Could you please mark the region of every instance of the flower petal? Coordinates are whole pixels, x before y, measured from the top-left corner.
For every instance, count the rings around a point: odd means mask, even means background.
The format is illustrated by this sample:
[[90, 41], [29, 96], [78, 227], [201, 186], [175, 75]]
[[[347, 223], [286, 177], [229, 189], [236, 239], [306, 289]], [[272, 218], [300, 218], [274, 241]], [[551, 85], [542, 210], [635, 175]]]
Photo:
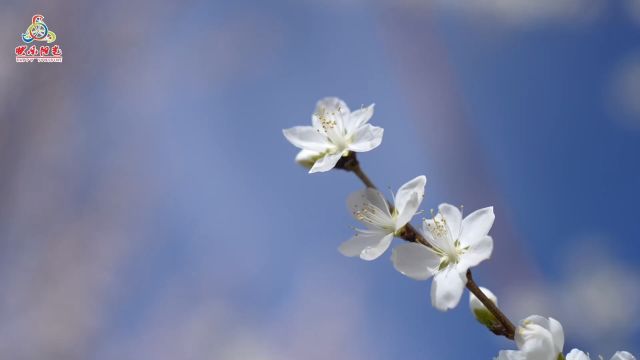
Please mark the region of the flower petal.
[[553, 343], [555, 344], [557, 352], [562, 352], [564, 344], [564, 333], [563, 328], [560, 322], [555, 319], [550, 317], [546, 318], [542, 316], [536, 315], [532, 315], [523, 320], [523, 324], [533, 324], [538, 325], [549, 331], [551, 335]]
[[552, 318], [547, 318], [537, 315], [531, 315], [522, 321], [522, 324], [517, 332], [514, 340], [520, 349], [528, 353], [535, 354], [540, 354], [546, 358], [553, 358], [562, 352], [564, 344], [564, 334], [562, 326], [558, 321]]
[[369, 151], [377, 147], [381, 144], [384, 130], [380, 127], [376, 127], [369, 124], [365, 124], [365, 125], [355, 129], [353, 134], [351, 138], [351, 143], [348, 147], [348, 149], [357, 152], [364, 152]]
[[525, 354], [520, 351], [512, 350], [502, 350], [501, 352], [500, 350], [498, 357], [493, 360], [527, 360], [527, 358]]
[[415, 214], [421, 202], [421, 199], [418, 194], [414, 193], [406, 204], [403, 211], [398, 213], [395, 223], [395, 230], [399, 230], [410, 221]]
[[378, 257], [388, 248], [393, 236], [390, 234], [384, 232], [376, 231], [358, 230], [358, 233], [350, 239], [341, 244], [338, 249], [343, 255], [350, 257], [359, 256], [365, 260], [372, 260]]
[[549, 326], [548, 328], [552, 335], [553, 340], [556, 347], [557, 352], [561, 353], [563, 350], [565, 338], [564, 340], [564, 333], [563, 328], [560, 322], [555, 319], [550, 317], [549, 320]]
[[326, 97], [317, 102], [315, 111], [312, 117], [312, 121], [313, 127], [321, 132], [325, 131], [320, 120], [321, 114], [335, 114], [338, 116], [332, 117], [339, 129], [343, 130], [343, 125], [342, 121], [349, 118], [350, 114], [350, 109], [344, 101], [336, 97]]
[[482, 209], [477, 210], [470, 214], [462, 220], [461, 230], [459, 239], [462, 245], [471, 245], [479, 240], [486, 235], [487, 235], [493, 224], [495, 217], [493, 210], [493, 207], [487, 207]]
[[425, 186], [427, 181], [426, 176], [422, 175], [414, 178], [404, 184], [399, 188], [397, 193], [395, 197], [395, 206], [398, 211], [402, 212], [412, 194], [418, 194], [421, 199], [424, 195]]
[[351, 113], [348, 120], [345, 125], [345, 130], [346, 128], [347, 133], [352, 133], [352, 132], [368, 122], [373, 115], [374, 111], [374, 104], [372, 104], [367, 107], [356, 110]]
[[[414, 215], [423, 200], [427, 179], [423, 174], [407, 182], [400, 187], [395, 197], [395, 203], [394, 205], [398, 213], [397, 227], [404, 226]], [[412, 195], [416, 195], [416, 199], [412, 199]]]
[[381, 240], [376, 246], [368, 247], [364, 249], [360, 256], [361, 259], [369, 261], [374, 260], [383, 254], [389, 247], [394, 236], [393, 233], [390, 233], [381, 239]]
[[376, 209], [380, 209], [380, 214], [384, 219], [385, 224], [378, 224], [381, 225], [388, 225], [392, 223], [390, 211], [388, 204], [382, 193], [376, 189], [368, 188], [350, 194], [347, 200], [347, 204], [348, 208], [357, 220], [362, 221], [362, 219], [355, 214], [365, 208], [372, 206]]
[[349, 108], [345, 102], [339, 98], [335, 97], [326, 97], [319, 100], [316, 105], [316, 112], [326, 111], [335, 112], [339, 111], [343, 116], [349, 115], [351, 112]]
[[314, 151], [303, 149], [298, 152], [295, 158], [296, 163], [308, 169], [312, 168], [316, 160], [322, 156], [321, 153]]
[[290, 143], [299, 148], [319, 152], [323, 152], [332, 147], [325, 136], [319, 133], [311, 126], [296, 126], [288, 129], [283, 129], [283, 134]]
[[553, 342], [551, 333], [546, 329], [539, 325], [535, 324], [529, 324], [516, 329], [515, 339], [516, 343], [521, 351], [527, 355], [527, 359], [556, 359], [559, 353], [555, 347]]
[[449, 204], [445, 203], [439, 205], [438, 210], [444, 219], [449, 229], [451, 236], [454, 240], [458, 239], [460, 234], [462, 219], [462, 213], [459, 208]]
[[462, 278], [458, 272], [452, 267], [448, 267], [435, 275], [432, 283], [431, 292], [431, 297], [432, 305], [437, 309], [441, 311], [446, 311], [455, 307], [456, 307], [459, 302], [466, 284], [466, 278]]
[[336, 154], [327, 154], [317, 160], [316, 161], [313, 166], [310, 170], [309, 173], [323, 172], [328, 171], [334, 168], [336, 164], [340, 159], [342, 155], [340, 152]]
[[395, 269], [404, 275], [417, 280], [426, 280], [432, 276], [434, 271], [438, 266], [441, 258], [424, 245], [413, 243], [404, 243], [394, 248], [391, 259], [394, 265]]
[[472, 267], [476, 266], [483, 261], [489, 259], [492, 253], [493, 247], [493, 239], [489, 236], [485, 236], [473, 245], [469, 245], [469, 247], [460, 257], [460, 261], [457, 266], [458, 270], [461, 275], [465, 274], [468, 269]]
[[589, 356], [583, 352], [579, 350], [574, 348], [567, 354], [566, 359], [567, 360], [590, 360]]
[[636, 359], [631, 353], [624, 351], [618, 351], [612, 356], [611, 360], [634, 360]]
[[[473, 293], [469, 292], [469, 306], [472, 312], [476, 310], [482, 310], [487, 308], [485, 306]], [[488, 289], [484, 287], [479, 287], [482, 293], [489, 298], [497, 307], [498, 303], [497, 296], [492, 292]]]

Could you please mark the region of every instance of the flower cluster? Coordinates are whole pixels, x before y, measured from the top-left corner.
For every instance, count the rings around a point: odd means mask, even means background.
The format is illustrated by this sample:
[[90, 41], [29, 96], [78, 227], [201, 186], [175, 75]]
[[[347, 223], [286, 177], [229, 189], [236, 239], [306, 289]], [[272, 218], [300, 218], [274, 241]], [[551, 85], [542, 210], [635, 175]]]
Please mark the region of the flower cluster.
[[[500, 352], [496, 360], [557, 360], [561, 359], [572, 360], [590, 360], [590, 356], [577, 349], [573, 349], [565, 356], [563, 355], [564, 337], [564, 333], [562, 325], [556, 320], [552, 318], [547, 318], [537, 315], [532, 315], [522, 321], [516, 332], [515, 340], [518, 350], [505, 350]], [[635, 360], [634, 356], [628, 352], [624, 351], [619, 351], [612, 356], [610, 360]]]
[[[518, 350], [502, 350], [495, 359], [500, 360], [588, 360], [590, 356], [576, 349], [563, 356], [564, 334], [562, 326], [556, 319], [533, 315], [527, 318], [516, 328], [499, 309], [496, 296], [489, 290], [476, 285], [471, 276], [471, 268], [490, 258], [493, 250], [493, 240], [489, 233], [496, 218], [492, 207], [485, 207], [464, 216], [462, 209], [446, 203], [439, 205], [437, 214], [431, 211], [431, 217], [422, 219], [421, 233], [409, 223], [419, 211], [424, 197], [427, 178], [423, 175], [417, 176], [400, 187], [390, 202], [376, 189], [360, 168], [355, 153], [368, 151], [380, 146], [384, 129], [368, 124], [373, 114], [373, 105], [353, 111], [339, 98], [325, 98], [318, 102], [310, 126], [298, 126], [283, 130], [285, 138], [300, 150], [295, 161], [308, 168], [310, 173], [325, 172], [337, 167], [355, 173], [367, 187], [350, 195], [347, 199], [348, 207], [355, 218], [364, 225], [364, 229], [355, 229], [356, 234], [338, 247], [343, 255], [369, 261], [377, 259], [389, 249], [394, 238], [406, 240], [392, 250], [391, 260], [395, 269], [403, 275], [416, 280], [431, 280], [431, 303], [437, 310], [444, 311], [457, 307], [466, 286], [470, 291], [469, 307], [478, 321], [495, 333], [514, 340]], [[636, 360], [629, 352], [617, 352], [610, 360]]]

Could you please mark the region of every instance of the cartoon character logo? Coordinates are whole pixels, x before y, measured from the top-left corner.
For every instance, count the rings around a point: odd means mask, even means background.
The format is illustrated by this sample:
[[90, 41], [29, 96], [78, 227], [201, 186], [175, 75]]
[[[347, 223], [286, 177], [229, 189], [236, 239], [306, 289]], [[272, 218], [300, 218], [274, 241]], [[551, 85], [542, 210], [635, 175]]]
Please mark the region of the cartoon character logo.
[[27, 29], [21, 36], [24, 43], [30, 43], [34, 41], [45, 41], [48, 43], [53, 43], [56, 39], [56, 34], [52, 31], [49, 30], [46, 24], [43, 20], [44, 16], [37, 14], [32, 17], [32, 22]]

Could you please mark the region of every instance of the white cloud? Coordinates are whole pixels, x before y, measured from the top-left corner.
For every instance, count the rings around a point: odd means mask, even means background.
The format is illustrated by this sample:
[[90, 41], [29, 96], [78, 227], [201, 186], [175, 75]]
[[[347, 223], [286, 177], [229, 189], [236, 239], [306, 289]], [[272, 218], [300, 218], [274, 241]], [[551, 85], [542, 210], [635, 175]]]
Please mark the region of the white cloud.
[[635, 54], [628, 57], [620, 63], [613, 71], [610, 78], [610, 104], [614, 112], [615, 119], [624, 125], [636, 128], [640, 128], [640, 54]]
[[627, 13], [637, 24], [640, 24], [640, 0], [625, 0], [624, 3], [626, 7]]
[[[376, 0], [379, 5], [386, 6], [447, 11], [461, 14], [481, 21], [485, 21], [494, 25], [504, 25], [524, 28], [553, 23], [566, 24], [587, 23], [597, 18], [606, 10], [609, 3], [605, 0], [471, 0]], [[352, 10], [358, 11], [371, 5], [367, 0], [306, 0], [311, 3], [316, 3], [335, 11]]]
[[534, 1], [526, 0], [470, 0], [464, 1], [434, 0], [438, 7], [462, 12], [468, 15], [492, 21], [499, 21], [507, 25], [522, 26], [531, 26], [548, 23], [578, 23], [591, 21], [599, 16], [605, 8], [605, 2], [601, 0], [538, 0]]
[[570, 340], [578, 340], [586, 345], [593, 344], [591, 350], [600, 353], [609, 353], [619, 348], [629, 347], [629, 336], [640, 328], [636, 320], [640, 314], [640, 275], [637, 271], [618, 261], [604, 250], [594, 245], [581, 246], [582, 250], [576, 252], [565, 263], [566, 269], [559, 282], [549, 285], [538, 283], [521, 284], [508, 290], [501, 301], [508, 313], [516, 319], [521, 319], [531, 314], [552, 316], [561, 321]]
[[[365, 336], [366, 320], [365, 294], [358, 280], [344, 275], [344, 269], [336, 269], [334, 273], [325, 269], [316, 269], [300, 272], [291, 289], [282, 289], [288, 294], [280, 305], [265, 309], [261, 316], [250, 315], [253, 310], [230, 299], [231, 295], [217, 287], [211, 292], [200, 289], [183, 276], [177, 276], [167, 282], [166, 290], [160, 294], [147, 310], [141, 322], [134, 327], [133, 333], [119, 334], [95, 358], [100, 360], [123, 359], [152, 359], [156, 360], [183, 359], [189, 360], [204, 359], [235, 360], [241, 359], [262, 360], [319, 360], [376, 359], [375, 348]], [[203, 279], [197, 278], [196, 282], [201, 283]]]

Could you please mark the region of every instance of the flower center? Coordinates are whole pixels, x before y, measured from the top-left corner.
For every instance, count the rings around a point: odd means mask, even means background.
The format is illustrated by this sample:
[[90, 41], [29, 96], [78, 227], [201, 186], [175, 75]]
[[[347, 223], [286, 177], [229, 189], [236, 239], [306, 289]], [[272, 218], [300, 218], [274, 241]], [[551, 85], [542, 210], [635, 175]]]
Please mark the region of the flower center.
[[360, 206], [355, 206], [354, 209], [353, 214], [356, 219], [362, 222], [373, 226], [379, 228], [387, 230], [394, 230], [394, 225], [392, 219], [388, 217], [388, 214], [386, 214], [376, 206], [370, 203], [365, 202]]
[[325, 132], [327, 132], [332, 129], [336, 127], [337, 123], [334, 119], [329, 119], [326, 115], [325, 111], [322, 111], [320, 115], [319, 113], [319, 118], [322, 126]]
[[[343, 122], [344, 124], [343, 114], [339, 105], [334, 111], [329, 111], [325, 108], [321, 108], [316, 115], [320, 122], [322, 129], [329, 140], [335, 145], [340, 148], [344, 148], [348, 145], [344, 135]], [[320, 129], [318, 129], [319, 133]]]
[[458, 239], [453, 239], [445, 218], [441, 213], [439, 216], [432, 217], [432, 223], [427, 224], [428, 229], [437, 244], [433, 244], [435, 252], [441, 256], [441, 261], [439, 267], [440, 271], [450, 265], [458, 263], [462, 254], [464, 254], [469, 247], [462, 247]]

